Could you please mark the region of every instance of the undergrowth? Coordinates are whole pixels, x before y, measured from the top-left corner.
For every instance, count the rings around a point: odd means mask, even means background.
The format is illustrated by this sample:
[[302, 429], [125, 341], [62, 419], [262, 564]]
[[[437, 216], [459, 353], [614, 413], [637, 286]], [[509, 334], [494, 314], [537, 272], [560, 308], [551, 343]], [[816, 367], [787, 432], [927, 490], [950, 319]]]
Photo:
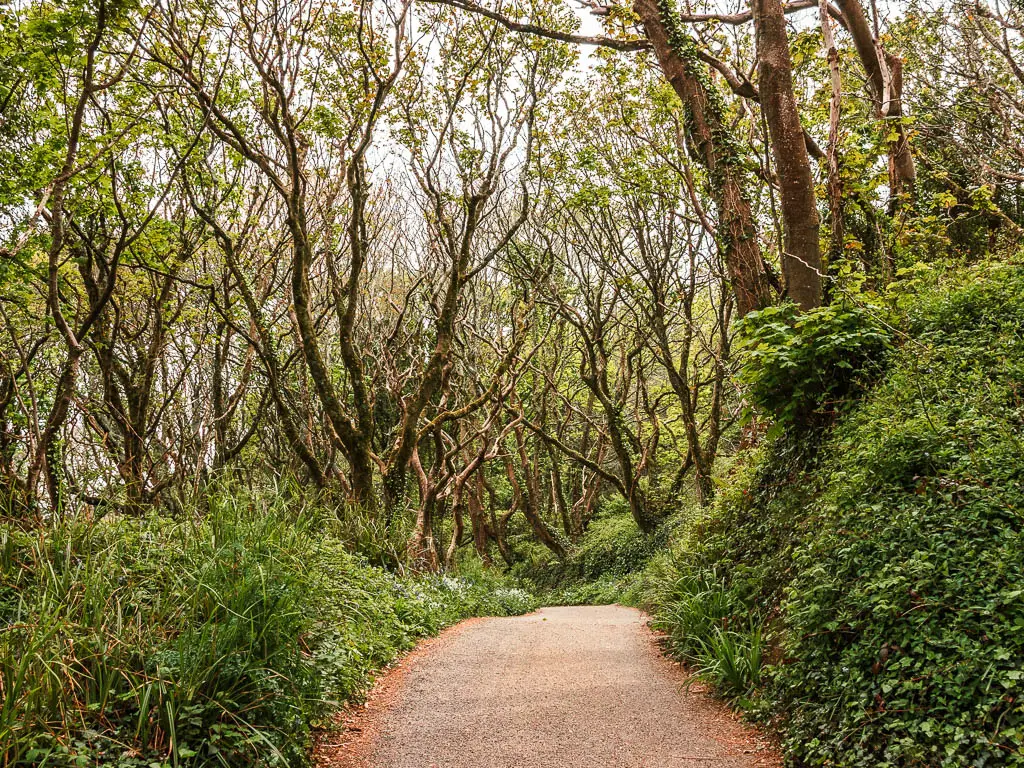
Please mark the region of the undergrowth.
[[[1024, 273], [1018, 267], [991, 268], [961, 274], [959, 287], [942, 286], [909, 299], [891, 318], [890, 328], [903, 328], [895, 350], [873, 368], [871, 386], [843, 388], [848, 400], [828, 406], [838, 421], [831, 430], [802, 430], [800, 421], [744, 458], [715, 505], [677, 531], [670, 550], [652, 559], [642, 579], [639, 600], [653, 609], [673, 652], [692, 663], [731, 697], [773, 721], [786, 737], [787, 760], [796, 766], [1024, 766], [1024, 513]], [[839, 390], [830, 384], [818, 388], [805, 412], [816, 411]], [[760, 360], [772, 364], [783, 357], [766, 355]], [[869, 337], [875, 351], [885, 346]]]
[[263, 497], [234, 491], [214, 497], [207, 515], [171, 520], [162, 517], [87, 519], [81, 515], [41, 529], [23, 530], [12, 524], [0, 524], [0, 753], [3, 765], [156, 767], [305, 765], [312, 726], [326, 723], [343, 702], [361, 695], [373, 673], [420, 638], [470, 615], [515, 615], [535, 608], [533, 597], [480, 570], [467, 577], [400, 578], [349, 553], [345, 526], [334, 513], [276, 492]]
[[910, 338], [886, 379], [858, 409], [836, 429], [825, 450], [820, 475], [828, 484], [804, 521], [808, 534], [794, 556], [794, 576], [785, 593], [785, 659], [773, 675], [772, 694], [786, 715], [791, 751], [809, 764], [831, 761], [851, 766], [908, 765], [1024, 766], [1024, 457], [1024, 270], [1007, 268], [990, 275], [975, 272], [972, 280], [950, 294], [929, 296], [912, 307], [909, 317]]
[[512, 574], [530, 585], [546, 605], [584, 605], [633, 604], [639, 575], [652, 557], [664, 547], [677, 520], [666, 521], [653, 535], [641, 532], [624, 503], [617, 499], [604, 500], [600, 513], [591, 521], [580, 540], [570, 547], [568, 556], [563, 560], [556, 559], [548, 550], [536, 549], [513, 568]]

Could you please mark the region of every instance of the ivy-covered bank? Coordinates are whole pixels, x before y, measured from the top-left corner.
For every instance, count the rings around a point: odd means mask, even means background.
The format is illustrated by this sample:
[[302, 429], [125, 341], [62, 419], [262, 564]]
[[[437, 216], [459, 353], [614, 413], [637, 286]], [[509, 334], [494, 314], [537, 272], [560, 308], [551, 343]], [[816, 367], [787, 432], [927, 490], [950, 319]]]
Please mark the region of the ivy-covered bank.
[[0, 525], [0, 765], [187, 767], [191, 766], [305, 765], [312, 726], [328, 723], [341, 704], [363, 693], [372, 675], [419, 639], [471, 615], [516, 615], [536, 607], [530, 595], [476, 569], [463, 576], [402, 578], [352, 555], [335, 513], [276, 492], [256, 497], [235, 491], [216, 495], [203, 516], [86, 519], [78, 516], [43, 529], [22, 530], [9, 524]]
[[[784, 733], [790, 764], [812, 766], [1024, 766], [1024, 312], [1024, 271], [1017, 267], [977, 268], [891, 309], [850, 315], [835, 304], [794, 324], [773, 310], [746, 329], [751, 348], [745, 373], [758, 406], [781, 424], [781, 433], [735, 464], [715, 506], [706, 512], [691, 511], [668, 551], [654, 559], [644, 575], [643, 598], [653, 607], [674, 651], [716, 681], [734, 701], [772, 722]], [[789, 381], [787, 396], [776, 398], [783, 378]]]

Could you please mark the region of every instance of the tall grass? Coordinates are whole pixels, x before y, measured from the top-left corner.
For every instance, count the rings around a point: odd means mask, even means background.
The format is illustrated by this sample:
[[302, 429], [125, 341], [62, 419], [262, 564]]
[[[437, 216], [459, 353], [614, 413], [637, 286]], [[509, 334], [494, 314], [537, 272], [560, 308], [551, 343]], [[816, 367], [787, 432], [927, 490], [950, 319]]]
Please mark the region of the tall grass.
[[345, 525], [333, 514], [279, 490], [261, 497], [237, 492], [216, 494], [204, 516], [126, 518], [108, 517], [97, 523], [77, 516], [44, 529], [23, 530], [0, 522], [0, 765], [232, 766], [304, 764], [311, 725], [326, 720], [342, 702], [362, 692], [371, 674], [418, 638], [474, 613], [517, 613], [533, 608], [529, 595], [478, 579], [401, 579], [352, 555], [343, 539]]
[[713, 682], [720, 691], [742, 705], [761, 683], [764, 654], [763, 619], [756, 611], [750, 612], [713, 569], [684, 568], [665, 579], [653, 606], [656, 616], [655, 627], [666, 632], [669, 649], [674, 655], [693, 664], [700, 676]]

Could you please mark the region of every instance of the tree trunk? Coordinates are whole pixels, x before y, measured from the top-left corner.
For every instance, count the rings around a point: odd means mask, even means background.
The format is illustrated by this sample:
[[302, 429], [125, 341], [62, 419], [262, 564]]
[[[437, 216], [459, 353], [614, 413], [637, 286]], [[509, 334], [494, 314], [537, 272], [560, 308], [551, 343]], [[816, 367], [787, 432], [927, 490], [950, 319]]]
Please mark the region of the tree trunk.
[[518, 496], [524, 514], [534, 534], [540, 542], [550, 549], [560, 559], [564, 559], [567, 553], [565, 549], [540, 515], [539, 508], [539, 494], [537, 486], [530, 474], [523, 430], [520, 425], [514, 430], [520, 465], [523, 470], [526, 490], [524, 494], [515, 473], [514, 467], [510, 460], [506, 460], [506, 468], [509, 480], [514, 492]]
[[[351, 469], [351, 490], [354, 503], [371, 508], [377, 506], [373, 492], [372, 466], [365, 447], [368, 439], [346, 414], [332, 380], [331, 373], [322, 354], [310, 305], [309, 271], [311, 256], [305, 219], [305, 200], [302, 192], [296, 192], [290, 200], [288, 222], [293, 251], [291, 287], [294, 312], [298, 328], [301, 351], [316, 392]], [[294, 183], [299, 186], [305, 183], [297, 169]]]
[[554, 449], [549, 446], [549, 452], [552, 462], [552, 466], [550, 470], [552, 499], [554, 506], [558, 513], [566, 536], [571, 539], [574, 535], [567, 504], [559, 468], [556, 462], [556, 455]]
[[450, 542], [445, 557], [445, 566], [448, 571], [453, 568], [458, 548], [461, 542], [464, 531], [464, 518], [460, 499], [456, 499], [452, 505], [453, 521], [453, 527]]
[[844, 18], [865, 71], [868, 85], [875, 107], [878, 119], [894, 121], [895, 138], [889, 141], [889, 166], [891, 207], [898, 205], [901, 198], [913, 196], [916, 179], [916, 169], [905, 128], [902, 123], [902, 62], [896, 57], [884, 51], [870, 24], [860, 0], [836, 0]]
[[786, 295], [804, 310], [820, 306], [822, 298], [822, 281], [819, 236], [819, 220], [810, 163], [793, 88], [792, 68], [785, 17], [780, 0], [751, 0], [755, 27], [761, 106], [768, 128], [780, 189], [780, 203], [783, 222], [784, 240], [780, 261], [784, 278]]
[[819, 13], [823, 42], [829, 64], [831, 91], [830, 102], [829, 135], [827, 154], [828, 188], [831, 228], [830, 260], [834, 261], [841, 257], [844, 251], [845, 233], [845, 207], [842, 183], [839, 166], [839, 153], [842, 86], [839, 52], [834, 38], [828, 4], [830, 0], [820, 0]]
[[636, 0], [634, 7], [644, 27], [664, 74], [681, 100], [686, 111], [686, 137], [698, 160], [706, 169], [717, 208], [720, 238], [739, 314], [766, 307], [773, 302], [771, 279], [761, 253], [756, 224], [746, 192], [746, 181], [741, 152], [732, 137], [721, 96], [710, 79], [705, 66], [697, 57], [696, 44], [683, 30], [672, 0]]
[[434, 539], [434, 516], [437, 499], [437, 487], [428, 476], [422, 465], [417, 447], [413, 452], [411, 462], [418, 476], [420, 496], [413, 534], [408, 546], [409, 559], [415, 569], [435, 572], [441, 568]]
[[485, 566], [493, 566], [493, 559], [490, 554], [488, 529], [483, 507], [482, 498], [484, 490], [483, 468], [476, 475], [475, 488], [467, 495], [467, 510], [469, 514], [475, 550]]
[[902, 96], [903, 88], [903, 62], [898, 57], [883, 51], [890, 75], [890, 93], [887, 117], [895, 122], [893, 133], [895, 137], [888, 141], [889, 157], [890, 213], [895, 213], [905, 200], [913, 197], [916, 181], [916, 169], [905, 126], [902, 122], [903, 114]]
[[[585, 482], [586, 472], [581, 467], [582, 486], [583, 492], [573, 506], [572, 511], [573, 528], [579, 537], [584, 533], [593, 515], [595, 505], [600, 488], [601, 478], [596, 472], [591, 473], [591, 479], [589, 483]], [[606, 442], [599, 437], [593, 461], [598, 465], [602, 464], [606, 450]]]

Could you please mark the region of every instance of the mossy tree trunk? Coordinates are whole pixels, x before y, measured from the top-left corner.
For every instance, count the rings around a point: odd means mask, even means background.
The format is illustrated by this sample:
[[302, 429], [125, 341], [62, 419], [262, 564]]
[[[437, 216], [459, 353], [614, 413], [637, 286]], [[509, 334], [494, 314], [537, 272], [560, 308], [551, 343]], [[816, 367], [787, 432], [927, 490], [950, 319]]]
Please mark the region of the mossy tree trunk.
[[762, 257], [756, 223], [746, 191], [747, 182], [740, 151], [733, 138], [726, 116], [724, 102], [708, 75], [706, 65], [698, 58], [696, 43], [683, 29], [672, 0], [636, 0], [634, 8], [642, 23], [664, 74], [681, 100], [686, 111], [686, 138], [697, 159], [707, 172], [718, 213], [718, 235], [740, 315], [769, 306], [774, 300], [772, 278]]

